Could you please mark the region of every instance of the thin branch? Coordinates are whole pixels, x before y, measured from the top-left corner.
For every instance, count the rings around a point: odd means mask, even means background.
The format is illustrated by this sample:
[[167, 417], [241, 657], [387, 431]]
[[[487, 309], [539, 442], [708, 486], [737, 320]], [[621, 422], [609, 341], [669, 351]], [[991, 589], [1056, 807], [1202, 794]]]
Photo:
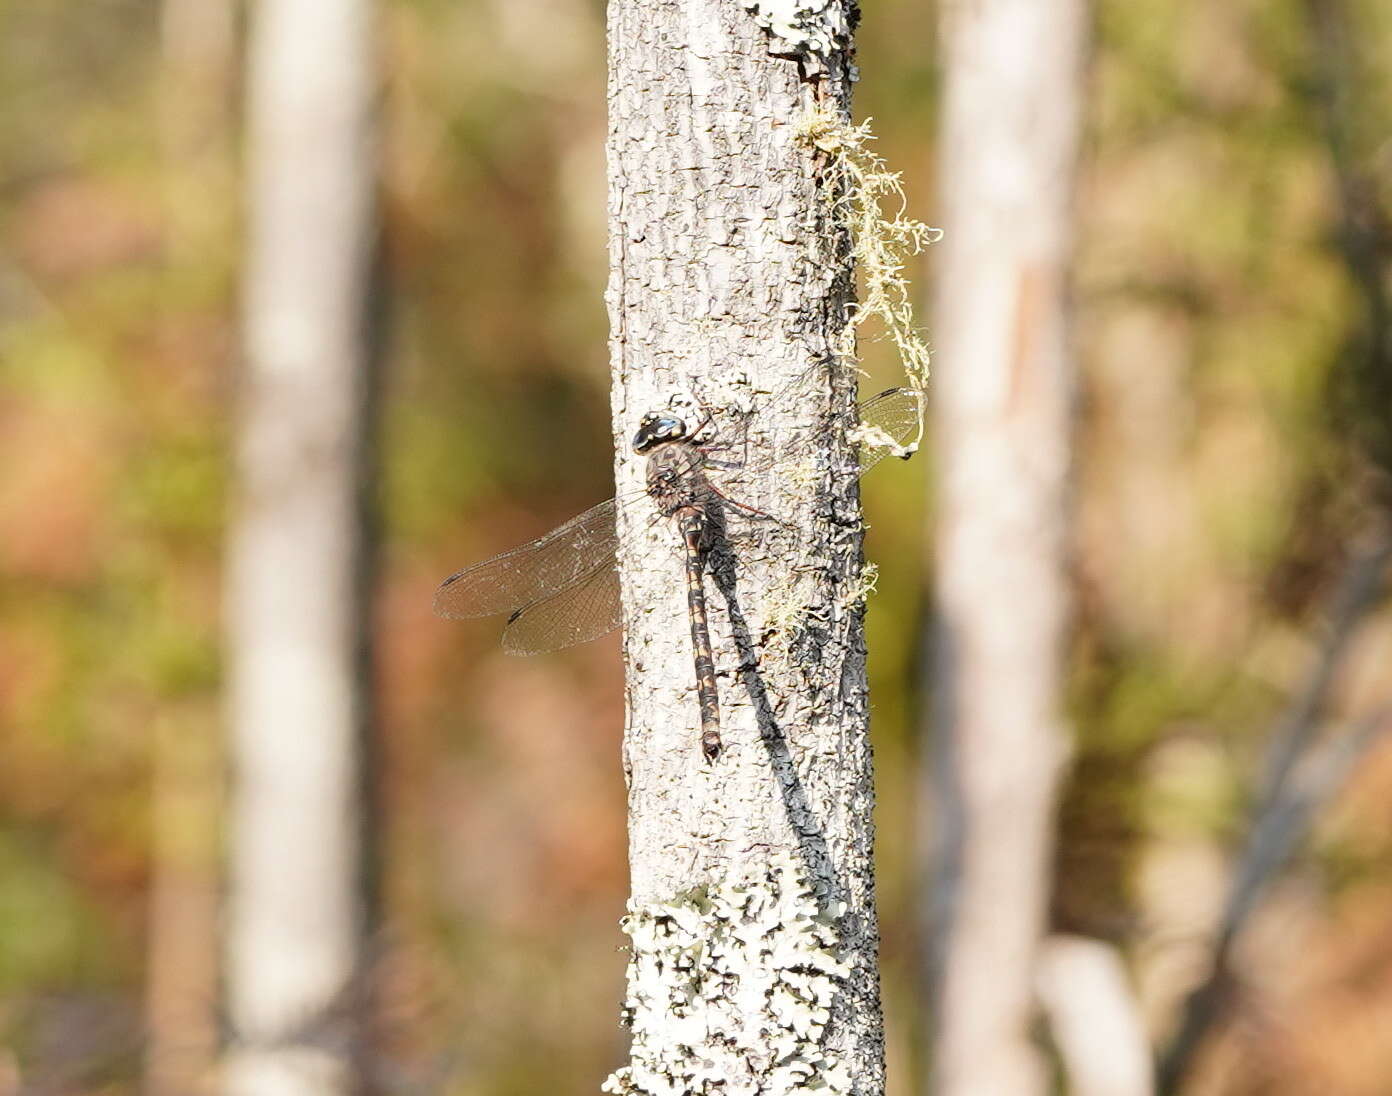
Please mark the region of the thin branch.
[[1309, 829], [1313, 818], [1343, 785], [1356, 763], [1363, 758], [1392, 726], [1392, 705], [1356, 721], [1350, 729], [1310, 749], [1291, 773], [1286, 792], [1255, 823], [1244, 855], [1238, 866], [1218, 936], [1219, 948], [1224, 956], [1230, 951], [1232, 942], [1255, 907], [1266, 885], [1286, 862]]
[[1356, 722], [1350, 729], [1311, 749], [1293, 770], [1283, 794], [1256, 823], [1237, 869], [1210, 960], [1209, 971], [1203, 983], [1189, 995], [1182, 1028], [1159, 1065], [1159, 1092], [1174, 1093], [1194, 1062], [1197, 1051], [1231, 995], [1234, 982], [1230, 959], [1235, 942], [1269, 885], [1304, 840], [1320, 810], [1334, 798], [1358, 764], [1392, 729], [1392, 706]]
[[1229, 961], [1234, 944], [1267, 887], [1304, 838], [1318, 809], [1335, 794], [1358, 759], [1372, 748], [1392, 719], [1392, 709], [1381, 710], [1356, 724], [1353, 729], [1313, 746], [1333, 681], [1360, 623], [1382, 596], [1388, 564], [1392, 557], [1392, 537], [1384, 529], [1372, 546], [1353, 558], [1336, 590], [1329, 612], [1330, 622], [1325, 639], [1303, 687], [1272, 729], [1262, 789], [1256, 799], [1247, 843], [1238, 863], [1213, 945], [1207, 976], [1188, 998], [1180, 1031], [1159, 1063], [1159, 1092], [1173, 1093], [1194, 1062], [1198, 1050], [1229, 997], [1233, 979]]
[[1392, 559], [1392, 535], [1384, 530], [1375, 535], [1373, 543], [1352, 560], [1338, 584], [1329, 609], [1326, 636], [1315, 665], [1294, 702], [1288, 707], [1272, 730], [1261, 783], [1253, 814], [1258, 817], [1270, 809], [1281, 796], [1292, 768], [1306, 749], [1316, 728], [1338, 668], [1350, 642], [1367, 613], [1380, 597], [1387, 568]]
[[[1392, 728], [1392, 708], [1380, 710], [1319, 745], [1313, 745], [1332, 684], [1358, 626], [1381, 596], [1392, 551], [1392, 537], [1384, 516], [1373, 544], [1352, 560], [1333, 598], [1327, 635], [1304, 686], [1273, 729], [1246, 847], [1239, 861], [1215, 939], [1207, 979], [1189, 998], [1181, 1030], [1160, 1065], [1160, 1091], [1172, 1093], [1192, 1064], [1195, 1054], [1233, 986], [1229, 958], [1236, 940], [1269, 884], [1305, 838], [1318, 811], [1336, 794], [1355, 766]], [[1342, 250], [1351, 275], [1364, 298], [1369, 327], [1366, 361], [1361, 363], [1369, 389], [1364, 400], [1376, 406], [1392, 369], [1392, 308], [1385, 286], [1384, 257], [1391, 232], [1376, 199], [1377, 187], [1356, 167], [1351, 126], [1351, 39], [1346, 10], [1341, 0], [1304, 0], [1315, 49], [1315, 86], [1327, 149], [1338, 192]]]
[[1334, 592], [1325, 639], [1303, 686], [1272, 728], [1262, 784], [1254, 805], [1248, 840], [1233, 875], [1233, 881], [1215, 937], [1207, 977], [1189, 997], [1180, 1031], [1159, 1064], [1159, 1091], [1173, 1092], [1192, 1064], [1197, 1051], [1230, 994], [1232, 978], [1229, 959], [1236, 940], [1268, 885], [1304, 838], [1317, 811], [1341, 785], [1355, 762], [1371, 749], [1392, 716], [1392, 709], [1379, 711], [1356, 724], [1352, 730], [1314, 745], [1331, 687], [1360, 624], [1382, 596], [1392, 549], [1392, 535], [1382, 528], [1371, 546], [1355, 555]]

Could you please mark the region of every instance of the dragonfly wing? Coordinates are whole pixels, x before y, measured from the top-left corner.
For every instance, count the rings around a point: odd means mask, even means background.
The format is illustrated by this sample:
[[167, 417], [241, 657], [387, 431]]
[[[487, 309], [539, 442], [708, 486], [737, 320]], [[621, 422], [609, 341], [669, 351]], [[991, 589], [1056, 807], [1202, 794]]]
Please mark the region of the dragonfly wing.
[[[917, 443], [921, 432], [923, 393], [910, 388], [893, 388], [880, 393], [860, 403], [857, 408], [859, 422], [852, 436], [857, 439], [859, 471], [863, 474], [897, 449]], [[786, 444], [741, 452], [737, 444], [726, 447], [733, 453], [733, 468], [717, 476], [723, 491], [728, 483], [732, 497], [738, 499], [740, 490], [763, 476], [785, 474], [788, 469], [813, 458], [816, 451], [826, 444], [825, 430], [812, 430]]]
[[537, 539], [465, 569], [446, 579], [435, 592], [434, 611], [441, 616], [459, 620], [516, 612], [590, 580], [596, 572], [614, 569], [616, 535], [614, 499], [610, 499], [583, 513]]
[[503, 637], [503, 649], [510, 654], [527, 655], [556, 650], [597, 638], [614, 630], [621, 624], [620, 578], [612, 557], [606, 565], [554, 595], [517, 609], [511, 616]]
[[[894, 447], [904, 447], [918, 442], [921, 433], [923, 410], [923, 392], [910, 388], [897, 388], [884, 391], [859, 404], [858, 409], [864, 439], [859, 446], [859, 461], [861, 475], [892, 453]], [[884, 436], [878, 439], [882, 444], [875, 444], [878, 432], [882, 431]]]

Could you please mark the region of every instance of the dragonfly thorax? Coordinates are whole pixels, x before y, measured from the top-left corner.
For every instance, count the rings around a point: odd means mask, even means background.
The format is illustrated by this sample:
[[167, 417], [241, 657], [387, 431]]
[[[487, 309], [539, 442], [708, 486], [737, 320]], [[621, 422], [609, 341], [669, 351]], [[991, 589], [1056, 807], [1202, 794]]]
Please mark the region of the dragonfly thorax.
[[646, 474], [647, 493], [656, 503], [661, 513], [668, 516], [686, 508], [702, 508], [710, 503], [711, 490], [703, 474], [704, 459], [698, 449], [688, 441], [677, 441], [657, 445], [648, 456]]
[[[701, 730], [701, 752], [708, 763], [722, 755], [715, 661], [706, 606], [704, 577], [716, 546], [722, 549], [726, 575], [742, 546], [753, 545], [769, 559], [784, 543], [793, 550], [798, 535], [813, 533], [774, 519], [787, 535], [771, 544], [769, 515], [742, 500], [762, 482], [805, 464], [825, 439], [819, 430], [781, 446], [748, 444], [764, 434], [749, 407], [711, 413], [697, 400], [685, 421], [675, 402], [643, 417], [631, 444], [644, 458], [646, 492], [661, 515], [674, 522], [683, 540], [688, 611]], [[619, 557], [639, 559], [651, 548], [650, 523], [618, 521], [618, 500], [611, 498], [532, 541], [466, 568], [444, 580], [435, 595], [435, 612], [455, 619], [505, 614], [504, 648], [512, 654], [529, 654], [558, 649], [609, 633], [622, 623]], [[922, 428], [922, 393], [902, 389], [886, 391], [859, 405], [863, 428], [858, 435], [860, 473], [890, 453], [906, 455]], [[811, 396], [826, 378], [822, 362], [762, 403], [774, 409], [787, 405], [796, 392]], [[707, 470], [720, 471], [719, 482], [711, 482]], [[733, 460], [711, 458], [714, 452], [726, 452]]]
[[688, 431], [684, 420], [672, 415], [658, 412], [649, 412], [642, 419], [633, 440], [633, 449], [640, 454], [647, 453], [662, 443], [688, 440]]

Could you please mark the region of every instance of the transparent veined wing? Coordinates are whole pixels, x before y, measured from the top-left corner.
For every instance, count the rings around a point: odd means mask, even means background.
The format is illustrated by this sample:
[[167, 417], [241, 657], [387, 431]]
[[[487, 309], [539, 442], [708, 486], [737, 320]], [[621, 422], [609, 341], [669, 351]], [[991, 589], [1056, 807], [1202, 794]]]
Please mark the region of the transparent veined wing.
[[611, 498], [570, 520], [537, 539], [473, 565], [447, 578], [436, 591], [433, 608], [438, 615], [453, 619], [467, 619], [512, 613], [588, 580], [595, 572], [614, 568], [616, 542], [615, 501]]
[[598, 638], [611, 632], [621, 624], [620, 588], [618, 571], [612, 560], [607, 566], [597, 569], [588, 576], [551, 596], [532, 603], [515, 611], [510, 617], [503, 636], [503, 649], [510, 654], [529, 655], [560, 649]]
[[[924, 397], [922, 392], [911, 388], [892, 388], [884, 391], [860, 403], [857, 408], [859, 423], [851, 431], [858, 450], [859, 474], [863, 474], [892, 453], [904, 453], [920, 440]], [[804, 461], [825, 443], [824, 431], [811, 429], [798, 438], [779, 446], [748, 452], [741, 457], [738, 445], [728, 446], [734, 451], [735, 461], [730, 472], [713, 471], [712, 477], [724, 492], [728, 483], [733, 498], [739, 499], [739, 484], [752, 484], [761, 477], [781, 475]]]
[[[858, 432], [864, 440], [858, 443], [860, 471], [862, 475], [890, 454], [898, 455], [895, 450], [917, 444], [920, 439], [924, 396], [922, 392], [911, 388], [894, 388], [882, 392], [858, 404], [858, 410], [863, 428]], [[874, 433], [882, 430], [885, 438], [877, 439]], [[876, 444], [877, 440], [893, 444]]]
[[[508, 614], [503, 644], [509, 653], [530, 654], [559, 649], [605, 635], [622, 623], [617, 568], [616, 502], [612, 497], [535, 540], [468, 567], [445, 580], [435, 593], [434, 610], [445, 618], [465, 619]], [[892, 452], [916, 443], [921, 432], [922, 392], [901, 388], [882, 392], [858, 405], [860, 423], [855, 432], [862, 474]], [[748, 457], [727, 474], [713, 463], [710, 473], [728, 499], [739, 503], [738, 486], [757, 476], [777, 474], [779, 468], [801, 460], [822, 442], [815, 430], [798, 442]], [[757, 537], [771, 523], [787, 527], [769, 514], [746, 523]], [[643, 496], [641, 490], [625, 496]], [[736, 541], [744, 538], [732, 529]]]

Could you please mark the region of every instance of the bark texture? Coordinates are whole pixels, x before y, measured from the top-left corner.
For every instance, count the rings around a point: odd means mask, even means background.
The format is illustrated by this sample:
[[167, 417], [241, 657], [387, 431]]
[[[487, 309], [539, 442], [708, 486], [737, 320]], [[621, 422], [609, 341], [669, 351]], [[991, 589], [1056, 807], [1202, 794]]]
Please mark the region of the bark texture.
[[1026, 1096], [1044, 1091], [1046, 1076], [1031, 1039], [1036, 957], [1045, 925], [1056, 789], [1067, 748], [1060, 712], [1067, 595], [1065, 556], [1073, 367], [1067, 343], [1066, 291], [1073, 232], [1072, 203], [1081, 114], [1085, 17], [1083, 0], [982, 0], [943, 6], [945, 96], [939, 158], [943, 243], [939, 246], [935, 314], [935, 441], [939, 455], [933, 736], [923, 798], [936, 804], [929, 826], [936, 853], [924, 905], [934, 914], [928, 945], [936, 1034], [932, 1090], [945, 1096]]
[[232, 1043], [225, 1090], [238, 1096], [351, 1092], [362, 1088], [360, 1001], [369, 911], [364, 778], [369, 679], [366, 672], [368, 416], [370, 363], [369, 277], [375, 239], [373, 109], [376, 86], [368, 0], [266, 0], [254, 11], [249, 80], [249, 250], [244, 292], [246, 368], [238, 443], [239, 502], [229, 544], [227, 607], [234, 784], [227, 968]]
[[[831, 352], [845, 322], [851, 283], [847, 243], [822, 192], [819, 157], [797, 137], [797, 124], [814, 106], [845, 116], [849, 5], [832, 4], [796, 43], [766, 29], [769, 14], [716, 0], [613, 0], [609, 7], [610, 113], [609, 166], [613, 399], [624, 587], [628, 706], [623, 758], [629, 786], [633, 956], [627, 1017], [634, 1034], [632, 1063], [608, 1081], [610, 1091], [633, 1093], [777, 1093], [828, 1085], [827, 1092], [882, 1093], [883, 1059], [872, 870], [872, 793], [861, 607], [857, 597], [862, 570], [859, 506], [845, 430], [854, 419], [854, 373]], [[638, 421], [681, 392], [711, 407], [756, 407], [750, 450], [820, 435], [824, 443], [796, 476], [771, 477], [743, 502], [809, 534], [778, 538], [706, 576], [725, 749], [713, 764], [702, 757], [679, 533], [641, 493], [644, 463], [629, 448]]]

